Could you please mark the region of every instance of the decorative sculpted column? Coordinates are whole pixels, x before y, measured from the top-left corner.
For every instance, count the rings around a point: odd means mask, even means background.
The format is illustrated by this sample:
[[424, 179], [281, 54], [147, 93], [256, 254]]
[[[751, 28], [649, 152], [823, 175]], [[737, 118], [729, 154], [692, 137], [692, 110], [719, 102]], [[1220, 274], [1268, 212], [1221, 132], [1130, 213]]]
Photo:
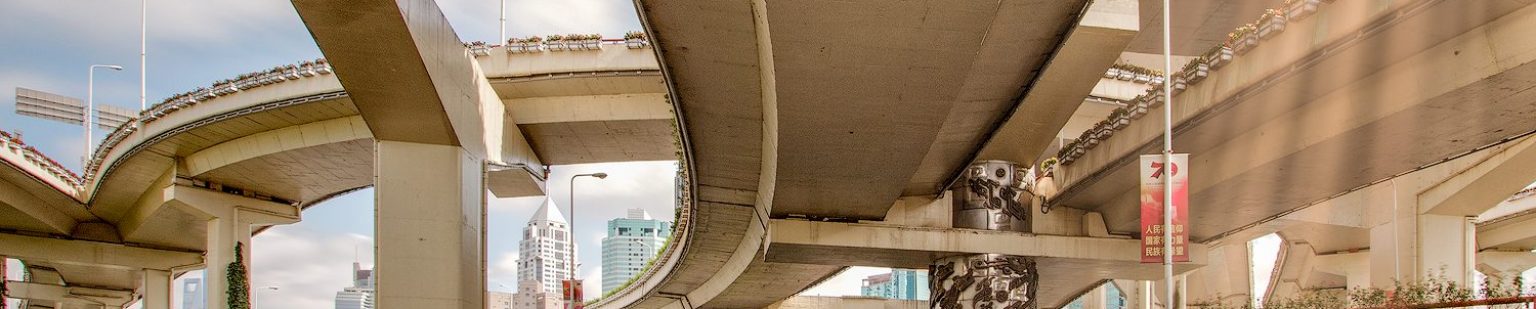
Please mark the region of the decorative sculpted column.
[[[1034, 258], [996, 254], [982, 254], [942, 258], [931, 264], [929, 270], [930, 282], [931, 308], [954, 309], [1032, 309], [1039, 307], [1035, 299], [1039, 278]], [[973, 164], [966, 172], [966, 177], [954, 189], [954, 228], [1023, 232], [1031, 232], [1029, 202], [1034, 196], [1027, 190], [1034, 182], [1028, 170], [1006, 161], [983, 161]]]
[[1034, 181], [1028, 177], [1028, 171], [1011, 162], [1003, 161], [980, 161], [967, 169], [965, 177], [954, 189], [954, 228], [1026, 232], [1030, 232], [1030, 209], [1029, 202], [1034, 196], [1027, 189]]
[[930, 308], [954, 309], [1033, 309], [1039, 307], [1035, 300], [1039, 277], [1034, 258], [995, 254], [959, 256], [940, 259], [931, 265], [929, 270], [931, 299]]

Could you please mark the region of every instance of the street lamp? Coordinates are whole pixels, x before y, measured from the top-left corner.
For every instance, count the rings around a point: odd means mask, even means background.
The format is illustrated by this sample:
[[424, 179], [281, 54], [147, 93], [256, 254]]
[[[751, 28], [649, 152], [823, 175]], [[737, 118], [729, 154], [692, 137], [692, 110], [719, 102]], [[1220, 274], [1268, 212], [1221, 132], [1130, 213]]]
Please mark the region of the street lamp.
[[569, 194], [570, 199], [568, 201], [571, 218], [569, 224], [568, 243], [569, 269], [570, 267], [569, 280], [569, 295], [566, 296], [570, 301], [569, 308], [576, 309], [576, 303], [580, 301], [576, 297], [575, 292], [577, 287], [576, 274], [576, 257], [574, 252], [575, 234], [575, 226], [576, 216], [574, 210], [575, 209], [574, 196], [575, 189], [574, 185], [576, 178], [586, 176], [594, 177], [600, 179], [605, 179], [609, 174], [598, 172], [600, 173], [578, 174], [571, 177], [569, 183], [570, 187]]
[[85, 140], [86, 144], [85, 153], [85, 163], [87, 166], [93, 153], [92, 132], [94, 121], [94, 105], [93, 101], [94, 85], [94, 73], [96, 68], [105, 68], [117, 71], [121, 71], [124, 67], [115, 65], [92, 64], [88, 70], [88, 88], [87, 105], [83, 114], [85, 129]]

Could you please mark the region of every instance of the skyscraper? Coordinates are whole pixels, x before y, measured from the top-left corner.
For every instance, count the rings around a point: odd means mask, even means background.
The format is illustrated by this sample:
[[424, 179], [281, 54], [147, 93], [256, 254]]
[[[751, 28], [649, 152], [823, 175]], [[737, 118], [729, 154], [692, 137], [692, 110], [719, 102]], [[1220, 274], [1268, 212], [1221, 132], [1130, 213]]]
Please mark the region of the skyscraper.
[[569, 226], [557, 207], [547, 198], [523, 229], [523, 237], [519, 245], [518, 277], [519, 291], [524, 290], [521, 285], [530, 284], [538, 284], [541, 288], [538, 293], [553, 293], [558, 300], [561, 290], [561, 281], [570, 277], [570, 257], [567, 252], [570, 243]]
[[642, 271], [646, 263], [657, 254], [671, 233], [671, 222], [654, 220], [644, 209], [629, 209], [627, 217], [610, 220], [607, 226], [607, 233], [602, 244], [602, 289], [605, 293], [619, 287]]
[[375, 308], [375, 304], [373, 270], [365, 270], [361, 268], [359, 263], [354, 262], [353, 282], [353, 286], [345, 288], [343, 291], [337, 292], [334, 303], [336, 309], [371, 309]]
[[186, 278], [183, 284], [183, 296], [182, 309], [202, 309], [206, 308], [206, 292], [204, 292], [203, 278]]
[[893, 269], [891, 273], [870, 276], [862, 280], [861, 289], [861, 295], [866, 296], [879, 297], [891, 299], [914, 300], [929, 300], [929, 292], [928, 275], [925, 271], [902, 269]]

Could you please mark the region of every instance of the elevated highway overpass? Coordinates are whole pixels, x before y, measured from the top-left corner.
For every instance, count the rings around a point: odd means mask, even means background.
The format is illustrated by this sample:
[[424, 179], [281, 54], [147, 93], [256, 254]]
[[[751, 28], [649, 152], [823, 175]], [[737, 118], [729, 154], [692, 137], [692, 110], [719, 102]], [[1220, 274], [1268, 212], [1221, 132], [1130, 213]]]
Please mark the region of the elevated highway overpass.
[[[48, 286], [80, 286], [127, 295], [143, 289], [144, 269], [161, 275], [201, 267], [210, 240], [207, 222], [219, 211], [194, 204], [238, 204], [237, 208], [258, 208], [260, 215], [278, 215], [281, 220], [260, 220], [258, 225], [297, 222], [300, 210], [345, 192], [373, 185], [375, 151], [371, 132], [328, 66], [318, 64], [262, 84], [241, 85], [239, 91], [210, 88], [157, 106], [108, 136], [82, 179], [7, 134], [4, 139], [5, 179], [4, 215], [0, 222], [9, 256], [23, 260], [34, 274], [52, 273], [26, 284], [41, 284], [36, 291], [62, 291]], [[508, 107], [505, 119], [527, 133], [519, 156], [491, 162], [504, 168], [489, 173], [489, 189], [501, 196], [542, 195], [546, 170], [540, 157], [556, 164], [676, 159], [677, 148], [672, 131], [673, 117], [653, 54], [647, 48], [633, 49], [611, 44], [587, 52], [510, 53], [501, 48], [475, 59], [486, 64], [487, 80]], [[66, 306], [56, 298], [35, 296], [33, 304]]]
[[[1109, 279], [1152, 280], [1157, 269], [1137, 265], [1133, 169], [1128, 162], [1156, 147], [1158, 121], [1138, 119], [1055, 172], [1064, 191], [1005, 231], [973, 231], [958, 210], [969, 205], [969, 191], [949, 191], [973, 183], [977, 161], [1034, 162], [1054, 151], [1091, 94], [1109, 66], [1149, 47], [1137, 29], [1152, 19], [1136, 1], [1006, 1], [988, 4], [920, 3], [878, 4], [742, 1], [637, 2], [655, 48], [523, 53], [494, 49], [482, 56], [464, 48], [432, 2], [342, 4], [302, 0], [294, 3], [334, 70], [155, 110], [153, 121], [112, 134], [78, 188], [41, 163], [13, 164], [7, 189], [34, 193], [25, 200], [5, 201], [9, 211], [25, 214], [0, 226], [25, 241], [78, 243], [105, 256], [152, 255], [175, 266], [123, 259], [46, 262], [65, 253], [21, 257], [70, 279], [98, 269], [120, 269], [106, 290], [159, 296], [158, 282], [171, 272], [230, 262], [232, 253], [209, 249], [248, 241], [238, 227], [298, 221], [301, 209], [355, 188], [377, 185], [380, 230], [413, 232], [379, 234], [380, 302], [397, 306], [477, 307], [483, 296], [481, 233], [482, 189], [504, 196], [542, 195], [543, 165], [680, 158], [689, 190], [675, 242], [637, 282], [594, 305], [603, 308], [752, 308], [770, 306], [852, 265], [916, 267], [996, 254], [1032, 256], [1030, 303], [1056, 308]], [[1493, 204], [1487, 197], [1513, 193], [1517, 175], [1446, 185], [1444, 174], [1422, 177], [1430, 200], [1424, 214], [1350, 200], [1334, 211], [1304, 211], [1408, 174], [1433, 170], [1468, 171], [1471, 158], [1528, 157], [1512, 143], [1531, 129], [1530, 79], [1524, 73], [1532, 46], [1515, 44], [1533, 20], [1527, 2], [1509, 1], [1459, 5], [1423, 0], [1328, 3], [1175, 96], [1178, 149], [1193, 153], [1195, 264], [1181, 267], [1193, 294], [1246, 291], [1244, 241], [1265, 232], [1287, 231], [1288, 239], [1346, 251], [1385, 241], [1395, 245], [1382, 259], [1425, 253], [1411, 241], [1456, 242], [1403, 231], [1398, 226], [1448, 226]], [[1190, 1], [1191, 12], [1218, 12], [1194, 26], [1189, 42], [1217, 42], [1224, 30], [1260, 14], [1224, 1]], [[1386, 212], [1355, 224], [1337, 213]], [[1526, 166], [1498, 164], [1485, 169], [1522, 171]], [[40, 292], [63, 282], [36, 282]], [[1392, 274], [1423, 270], [1403, 265]], [[427, 272], [404, 265], [437, 265]], [[1177, 53], [1198, 56], [1199, 47]]]
[[[1288, 244], [1270, 293], [1289, 296], [1305, 290], [1348, 287], [1390, 287], [1393, 280], [1418, 281], [1447, 265], [1450, 279], [1467, 283], [1482, 254], [1475, 254], [1486, 229], [1509, 231], [1500, 226], [1467, 223], [1536, 179], [1536, 168], [1513, 158], [1527, 158], [1531, 152], [1524, 150], [1536, 125], [1526, 119], [1536, 112], [1529, 46], [1525, 43], [1535, 12], [1528, 2], [1468, 3], [1435, 1], [1327, 2], [1305, 18], [1287, 20], [1282, 31], [1273, 33], [1173, 96], [1175, 151], [1191, 153], [1191, 204], [1192, 240], [1209, 245], [1209, 266], [1189, 275], [1191, 297], [1248, 298], [1247, 240], [1277, 231]], [[1135, 235], [1138, 228], [1136, 161], [1139, 155], [1157, 153], [1161, 147], [1162, 119], [1147, 117], [1132, 120], [1095, 141], [1055, 172], [1063, 190], [1048, 205], [1102, 213], [1111, 234]], [[1155, 106], [1146, 114], [1157, 115], [1169, 105]], [[1310, 256], [1350, 256], [1305, 261]], [[1450, 234], [1425, 234], [1419, 230], [1432, 229]], [[1477, 235], [1475, 241], [1448, 235]]]

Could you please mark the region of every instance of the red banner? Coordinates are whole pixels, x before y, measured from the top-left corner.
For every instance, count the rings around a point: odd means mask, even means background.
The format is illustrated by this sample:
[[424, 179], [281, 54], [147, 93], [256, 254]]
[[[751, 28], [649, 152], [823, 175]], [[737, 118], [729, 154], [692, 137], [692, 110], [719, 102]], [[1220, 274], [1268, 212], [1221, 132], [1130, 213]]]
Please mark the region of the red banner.
[[1163, 263], [1164, 244], [1163, 206], [1164, 198], [1164, 177], [1172, 177], [1173, 185], [1173, 207], [1172, 229], [1173, 258], [1174, 262], [1188, 262], [1188, 232], [1187, 228], [1188, 216], [1188, 154], [1173, 154], [1173, 165], [1165, 164], [1163, 155], [1158, 155], [1144, 155], [1140, 157], [1140, 196], [1142, 245], [1141, 250], [1141, 262], [1146, 263]]
[[583, 299], [583, 282], [579, 281], [574, 281], [574, 289], [573, 286], [573, 280], [562, 280], [562, 298], [568, 303], [573, 303], [576, 305], [572, 308], [581, 309], [585, 307], [581, 300]]

